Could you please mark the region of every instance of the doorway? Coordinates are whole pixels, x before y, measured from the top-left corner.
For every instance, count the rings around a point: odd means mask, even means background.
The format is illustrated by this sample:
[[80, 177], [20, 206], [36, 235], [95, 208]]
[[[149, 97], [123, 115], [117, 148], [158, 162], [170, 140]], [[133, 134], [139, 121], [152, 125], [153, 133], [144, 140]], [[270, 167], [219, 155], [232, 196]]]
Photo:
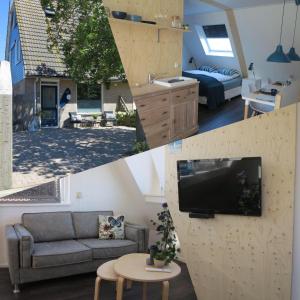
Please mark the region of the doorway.
[[41, 123], [42, 127], [57, 127], [58, 125], [58, 86], [56, 85], [42, 85], [41, 88]]

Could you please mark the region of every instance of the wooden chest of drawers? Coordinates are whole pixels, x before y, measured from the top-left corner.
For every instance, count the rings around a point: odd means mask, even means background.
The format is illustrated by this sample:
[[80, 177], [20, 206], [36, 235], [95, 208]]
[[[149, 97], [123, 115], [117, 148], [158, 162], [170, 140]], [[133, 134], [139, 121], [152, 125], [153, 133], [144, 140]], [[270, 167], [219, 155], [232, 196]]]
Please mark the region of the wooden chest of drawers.
[[144, 131], [147, 142], [150, 148], [153, 148], [167, 144], [175, 140], [189, 137], [198, 131], [198, 84], [194, 84], [179, 88], [171, 88], [161, 92], [147, 94], [142, 96], [134, 97], [135, 102], [139, 116], [140, 121]]

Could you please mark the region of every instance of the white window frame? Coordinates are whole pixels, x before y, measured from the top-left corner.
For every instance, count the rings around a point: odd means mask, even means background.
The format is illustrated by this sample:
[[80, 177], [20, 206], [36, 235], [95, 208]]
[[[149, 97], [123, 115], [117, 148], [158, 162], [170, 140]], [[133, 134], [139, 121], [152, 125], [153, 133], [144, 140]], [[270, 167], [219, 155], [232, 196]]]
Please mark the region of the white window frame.
[[12, 13], [12, 29], [14, 29], [17, 25], [16, 13], [14, 10]]
[[17, 40], [16, 41], [14, 46], [15, 48], [15, 65], [19, 64], [22, 60], [21, 47], [20, 39], [19, 39]]
[[196, 30], [201, 43], [205, 53], [208, 56], [214, 56], [225, 57], [234, 58], [234, 54], [231, 39], [230, 41], [230, 37], [228, 37], [232, 50], [230, 51], [219, 51], [211, 50], [204, 31], [202, 25], [196, 25]]

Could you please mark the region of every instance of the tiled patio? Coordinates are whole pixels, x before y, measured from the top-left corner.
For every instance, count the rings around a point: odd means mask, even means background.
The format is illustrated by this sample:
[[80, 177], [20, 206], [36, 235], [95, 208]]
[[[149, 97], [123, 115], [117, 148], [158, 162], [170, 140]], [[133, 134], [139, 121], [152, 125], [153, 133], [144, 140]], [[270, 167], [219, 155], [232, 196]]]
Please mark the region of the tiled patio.
[[76, 173], [108, 163], [130, 154], [136, 137], [134, 129], [123, 127], [116, 127], [112, 128], [76, 129], [45, 129], [39, 132], [32, 133], [28, 132], [20, 132], [14, 133], [13, 158], [14, 167], [13, 182], [13, 188], [18, 188], [29, 187], [47, 182], [57, 177], [61, 177], [71, 173]]

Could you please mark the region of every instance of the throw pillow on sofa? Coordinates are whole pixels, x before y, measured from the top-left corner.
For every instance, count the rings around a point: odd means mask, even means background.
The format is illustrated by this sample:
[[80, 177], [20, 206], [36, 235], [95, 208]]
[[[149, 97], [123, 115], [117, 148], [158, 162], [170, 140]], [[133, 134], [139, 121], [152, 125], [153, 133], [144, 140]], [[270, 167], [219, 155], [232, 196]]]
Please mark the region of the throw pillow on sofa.
[[106, 240], [120, 239], [124, 239], [125, 234], [124, 233], [124, 226], [125, 218], [123, 215], [115, 216], [104, 216], [100, 215], [99, 218], [99, 239]]

